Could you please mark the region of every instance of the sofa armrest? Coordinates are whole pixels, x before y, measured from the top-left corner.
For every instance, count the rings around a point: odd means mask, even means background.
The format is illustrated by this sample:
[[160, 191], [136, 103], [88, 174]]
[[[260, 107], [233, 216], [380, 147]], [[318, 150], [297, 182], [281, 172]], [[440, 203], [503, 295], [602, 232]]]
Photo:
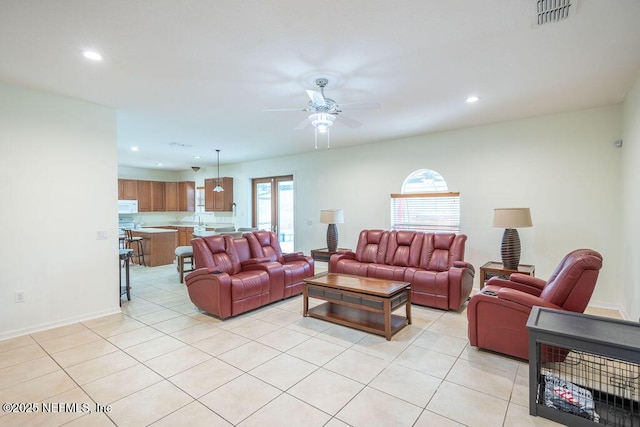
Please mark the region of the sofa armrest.
[[329, 272], [333, 272], [337, 271], [337, 264], [340, 260], [344, 260], [346, 259], [351, 260], [355, 260], [355, 253], [351, 251], [339, 251], [331, 255], [329, 262]]
[[516, 290], [507, 288], [502, 288], [497, 291], [497, 295], [498, 299], [508, 301], [530, 308], [534, 306], [539, 306], [543, 307], [556, 309], [563, 310], [562, 307], [556, 305], [546, 301], [537, 296], [536, 296]]
[[185, 276], [185, 281], [190, 276], [192, 276], [190, 280], [194, 280], [199, 277], [201, 276], [205, 276], [211, 274], [219, 274], [223, 272], [219, 271], [217, 266], [212, 266], [210, 267], [205, 267], [197, 269], [191, 272]]
[[475, 275], [475, 269], [472, 264], [469, 263], [464, 261], [454, 261], [453, 266], [455, 268], [467, 268], [471, 270], [474, 275]]
[[223, 319], [231, 316], [231, 278], [228, 273], [218, 272], [216, 268], [202, 268], [194, 271], [185, 276], [185, 281], [190, 298], [194, 305], [205, 311], [218, 316]]
[[247, 266], [264, 263], [274, 262], [268, 257], [258, 257], [256, 258], [251, 258], [241, 262], [241, 266], [242, 270], [245, 270]]
[[514, 273], [509, 276], [509, 281], [515, 282], [535, 288], [540, 290], [540, 293], [543, 289], [546, 284], [546, 281], [526, 274], [518, 273]]
[[456, 310], [460, 310], [466, 301], [472, 291], [475, 271], [472, 265], [464, 262], [456, 262], [461, 263], [452, 267], [445, 273], [438, 273], [441, 274], [448, 274], [448, 281], [449, 285], [448, 294], [448, 301], [449, 309]]
[[284, 252], [283, 257], [285, 260], [292, 259], [304, 258], [304, 253], [301, 251], [297, 252], [285, 253]]
[[540, 288], [535, 284], [532, 286], [526, 283], [515, 281], [510, 280], [512, 279], [504, 279], [497, 277], [493, 277], [487, 281], [486, 286], [493, 286], [495, 287], [512, 289], [532, 295], [537, 297], [541, 294], [542, 288]]
[[313, 258], [309, 256], [305, 256], [303, 252], [295, 252], [291, 253], [283, 254], [283, 258], [285, 262], [304, 261], [308, 263], [312, 262]]

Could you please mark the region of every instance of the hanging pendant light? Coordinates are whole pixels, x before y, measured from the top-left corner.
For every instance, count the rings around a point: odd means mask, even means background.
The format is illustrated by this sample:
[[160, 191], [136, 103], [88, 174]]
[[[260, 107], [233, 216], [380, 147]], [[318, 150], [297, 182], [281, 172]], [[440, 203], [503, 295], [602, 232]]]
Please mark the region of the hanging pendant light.
[[217, 163], [218, 177], [216, 183], [217, 184], [213, 190], [215, 192], [223, 192], [224, 190], [222, 186], [220, 184], [220, 164], [219, 160], [220, 156], [220, 149], [216, 149], [217, 155]]

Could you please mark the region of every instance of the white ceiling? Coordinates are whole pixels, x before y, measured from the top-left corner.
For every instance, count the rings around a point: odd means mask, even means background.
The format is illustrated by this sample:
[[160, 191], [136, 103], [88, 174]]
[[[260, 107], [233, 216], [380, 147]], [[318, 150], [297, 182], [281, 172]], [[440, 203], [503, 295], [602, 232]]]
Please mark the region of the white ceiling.
[[[304, 90], [314, 89], [317, 76], [331, 80], [324, 93], [341, 104], [352, 102], [381, 102], [382, 109], [344, 110], [344, 115], [363, 123], [355, 129], [336, 123], [331, 130], [332, 148], [533, 116], [621, 103], [640, 72], [640, 0], [579, 0], [573, 16], [560, 22], [534, 27], [532, 0], [403, 0], [395, 2], [373, 0], [277, 1], [222, 0], [0, 0], [0, 80], [109, 106], [117, 109], [119, 165], [140, 167], [178, 170], [215, 164], [215, 149], [221, 149], [221, 164], [314, 151], [313, 129], [293, 130], [307, 115], [302, 111], [264, 112], [273, 108], [305, 108], [309, 99]], [[79, 55], [83, 49], [96, 49], [105, 59], [94, 63]], [[482, 97], [478, 104], [466, 104], [463, 99], [472, 93]], [[137, 154], [129, 150], [132, 145], [141, 147]]]

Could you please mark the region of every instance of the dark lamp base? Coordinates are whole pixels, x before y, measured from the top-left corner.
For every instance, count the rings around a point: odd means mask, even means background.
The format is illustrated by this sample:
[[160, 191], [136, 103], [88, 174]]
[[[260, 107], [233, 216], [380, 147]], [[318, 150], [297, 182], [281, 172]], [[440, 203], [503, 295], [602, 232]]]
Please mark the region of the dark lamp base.
[[334, 224], [328, 224], [327, 233], [327, 244], [328, 252], [335, 252], [337, 251], [338, 243], [338, 235], [337, 226]]
[[504, 231], [501, 250], [502, 260], [504, 267], [508, 269], [517, 270], [520, 261], [521, 249], [519, 235], [517, 229], [511, 229], [509, 228]]

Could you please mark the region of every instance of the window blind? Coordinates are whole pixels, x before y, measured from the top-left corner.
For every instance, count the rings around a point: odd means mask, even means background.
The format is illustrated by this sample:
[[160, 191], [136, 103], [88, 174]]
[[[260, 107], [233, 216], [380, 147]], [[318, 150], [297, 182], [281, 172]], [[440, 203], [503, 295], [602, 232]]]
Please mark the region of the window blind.
[[460, 229], [460, 192], [433, 192], [431, 193], [421, 193], [391, 194], [391, 229], [396, 230], [409, 230], [431, 232], [451, 232], [458, 233]]

